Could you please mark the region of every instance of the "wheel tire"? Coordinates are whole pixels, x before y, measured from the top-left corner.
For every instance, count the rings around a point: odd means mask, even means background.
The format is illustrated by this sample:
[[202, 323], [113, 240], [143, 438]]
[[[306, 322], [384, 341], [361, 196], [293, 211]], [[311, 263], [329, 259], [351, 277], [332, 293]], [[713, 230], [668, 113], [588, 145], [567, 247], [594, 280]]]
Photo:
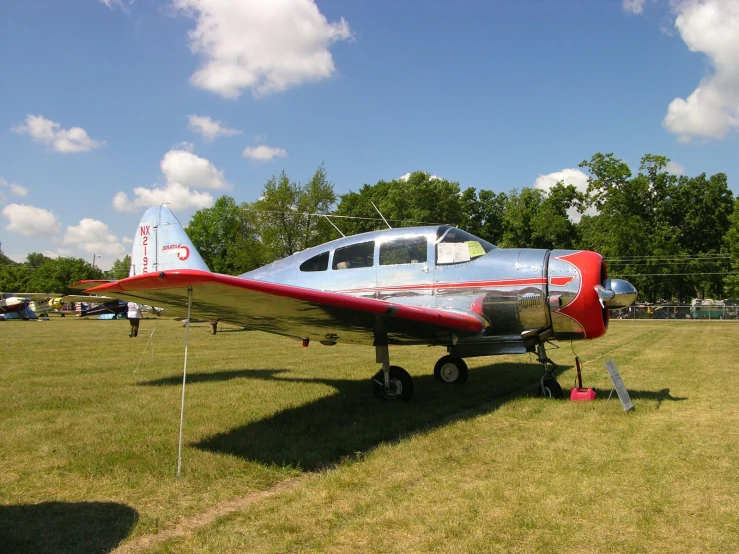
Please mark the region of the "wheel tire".
[[399, 400], [408, 401], [412, 396], [414, 391], [414, 387], [412, 378], [408, 372], [399, 366], [390, 366], [389, 370], [390, 376], [390, 390], [386, 390], [384, 383], [384, 375], [382, 370], [373, 376], [372, 381], [373, 390], [375, 397], [390, 401]]
[[540, 385], [540, 391], [543, 397], [547, 398], [556, 399], [561, 399], [563, 396], [563, 392], [561, 387], [559, 383], [553, 377], [549, 376], [543, 376]]
[[463, 359], [447, 355], [438, 360], [434, 368], [434, 378], [438, 381], [451, 384], [461, 384], [465, 383], [468, 377], [468, 368]]

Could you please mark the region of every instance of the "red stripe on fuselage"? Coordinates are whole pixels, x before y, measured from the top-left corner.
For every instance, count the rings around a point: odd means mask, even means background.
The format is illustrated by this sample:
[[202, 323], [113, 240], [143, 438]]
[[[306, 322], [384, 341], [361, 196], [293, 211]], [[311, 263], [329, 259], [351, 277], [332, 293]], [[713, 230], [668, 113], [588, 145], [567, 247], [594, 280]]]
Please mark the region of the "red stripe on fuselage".
[[[575, 276], [561, 276], [559, 277], [554, 277], [550, 278], [550, 285], [557, 286], [565, 286], [569, 284], [574, 280]], [[561, 259], [563, 258], [558, 258]]]
[[525, 286], [542, 286], [546, 285], [546, 280], [540, 277], [517, 279], [505, 279], [493, 281], [475, 281], [455, 283], [420, 283], [405, 285], [379, 286], [338, 290], [334, 292], [343, 293], [369, 292], [382, 291], [401, 291], [424, 290], [453, 289], [464, 289], [487, 288]]

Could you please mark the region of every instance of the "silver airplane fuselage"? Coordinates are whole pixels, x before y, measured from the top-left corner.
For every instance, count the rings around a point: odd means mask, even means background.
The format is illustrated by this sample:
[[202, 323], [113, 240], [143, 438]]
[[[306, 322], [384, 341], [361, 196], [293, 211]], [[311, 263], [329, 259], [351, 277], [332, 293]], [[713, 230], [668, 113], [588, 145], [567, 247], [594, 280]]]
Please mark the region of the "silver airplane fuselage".
[[459, 339], [452, 335], [439, 337], [438, 343], [446, 346], [453, 355], [463, 357], [530, 351], [543, 340], [595, 338], [605, 333], [608, 323], [608, 307], [632, 302], [637, 292], [625, 281], [608, 280], [605, 264], [599, 254], [587, 251], [500, 248], [448, 225], [381, 230], [343, 238], [311, 248], [240, 276], [244, 278], [389, 301], [406, 305], [478, 314], [485, 320], [485, 330], [481, 335]]

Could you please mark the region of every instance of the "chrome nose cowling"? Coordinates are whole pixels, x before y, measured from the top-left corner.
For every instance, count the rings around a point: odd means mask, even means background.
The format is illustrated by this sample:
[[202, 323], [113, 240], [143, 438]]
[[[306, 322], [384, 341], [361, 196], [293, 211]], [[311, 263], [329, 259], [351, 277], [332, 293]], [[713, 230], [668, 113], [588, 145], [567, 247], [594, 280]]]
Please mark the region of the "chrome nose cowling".
[[627, 307], [633, 304], [637, 297], [638, 292], [634, 286], [625, 280], [619, 279], [605, 279], [603, 286], [599, 285], [595, 287], [599, 297], [604, 306], [610, 309], [615, 309]]

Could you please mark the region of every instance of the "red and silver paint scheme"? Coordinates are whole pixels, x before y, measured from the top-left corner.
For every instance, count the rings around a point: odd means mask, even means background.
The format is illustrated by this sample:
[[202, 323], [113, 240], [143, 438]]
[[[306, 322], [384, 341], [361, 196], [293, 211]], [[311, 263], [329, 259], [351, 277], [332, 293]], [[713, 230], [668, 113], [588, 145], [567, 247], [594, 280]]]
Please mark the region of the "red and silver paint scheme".
[[89, 292], [166, 308], [171, 315], [186, 315], [189, 300], [192, 318], [224, 321], [299, 339], [308, 344], [312, 339], [327, 345], [342, 342], [374, 345], [389, 386], [387, 344], [429, 344], [447, 347], [449, 358], [459, 361], [466, 357], [538, 351], [541, 363], [547, 363], [542, 344], [549, 340], [593, 339], [603, 335], [608, 328], [608, 309], [627, 306], [635, 300], [637, 292], [628, 282], [609, 278], [601, 255], [588, 251], [500, 248], [456, 228], [445, 225], [381, 230], [342, 238], [301, 252], [236, 277], [211, 273], [174, 215], [165, 205], [149, 209], [136, 229], [129, 279], [90, 288]]

